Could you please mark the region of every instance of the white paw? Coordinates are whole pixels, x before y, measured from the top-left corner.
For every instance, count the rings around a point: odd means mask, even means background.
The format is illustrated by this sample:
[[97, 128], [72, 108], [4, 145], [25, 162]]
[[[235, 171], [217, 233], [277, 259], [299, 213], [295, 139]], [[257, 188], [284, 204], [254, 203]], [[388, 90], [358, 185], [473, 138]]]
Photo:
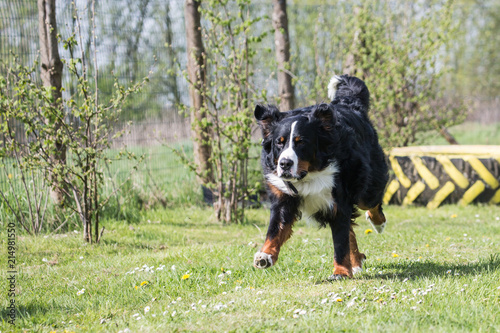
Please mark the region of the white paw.
[[256, 252], [254, 256], [254, 265], [256, 268], [263, 269], [270, 267], [273, 265], [273, 261], [271, 255], [263, 252]]
[[369, 221], [372, 226], [377, 232], [378, 233], [382, 233], [385, 227], [387, 222], [385, 222], [379, 225], [375, 225], [371, 219], [368, 213], [368, 211], [366, 211], [365, 214], [366, 220]]
[[358, 266], [359, 267], [353, 267], [352, 269], [353, 275], [355, 275], [361, 273], [363, 271], [362, 267]]

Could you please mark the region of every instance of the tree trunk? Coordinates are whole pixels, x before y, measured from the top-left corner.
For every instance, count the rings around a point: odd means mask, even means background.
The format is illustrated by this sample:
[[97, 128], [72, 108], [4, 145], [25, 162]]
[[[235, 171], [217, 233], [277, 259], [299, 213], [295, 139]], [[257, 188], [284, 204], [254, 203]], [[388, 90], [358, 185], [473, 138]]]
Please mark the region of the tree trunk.
[[459, 145], [459, 144], [455, 138], [448, 130], [446, 127], [442, 126], [439, 131], [442, 136], [446, 139], [449, 144], [454, 145]]
[[[38, 0], [39, 39], [40, 44], [41, 78], [44, 86], [53, 88], [52, 92], [54, 107], [57, 111], [61, 106], [62, 96], [61, 86], [62, 88], [62, 76], [63, 64], [60, 59], [58, 47], [55, 0]], [[55, 139], [55, 150], [52, 159], [53, 166], [66, 164], [66, 148], [62, 141]], [[57, 204], [62, 204], [64, 196], [64, 185], [56, 180], [56, 178], [52, 173], [51, 178], [52, 188], [51, 196]], [[55, 134], [61, 126], [60, 119], [56, 119], [53, 125]]]
[[278, 65], [278, 87], [280, 99], [280, 111], [286, 111], [294, 108], [294, 89], [292, 83], [292, 78], [289, 70], [290, 50], [290, 46], [288, 28], [288, 21], [286, 9], [286, 0], [273, 0], [273, 9], [272, 20], [275, 31], [275, 37], [276, 57]]
[[213, 170], [212, 165], [210, 160], [212, 152], [209, 142], [211, 139], [211, 130], [201, 123], [207, 118], [207, 113], [204, 109], [206, 106], [202, 91], [204, 90], [206, 71], [204, 64], [204, 57], [205, 53], [202, 41], [201, 24], [200, 14], [199, 10], [200, 2], [193, 0], [186, 0], [185, 5], [185, 21], [188, 59], [187, 67], [189, 80], [191, 81], [190, 88], [190, 100], [193, 111], [191, 117], [194, 154], [195, 162], [198, 167], [197, 174], [197, 180], [202, 184], [214, 183]]

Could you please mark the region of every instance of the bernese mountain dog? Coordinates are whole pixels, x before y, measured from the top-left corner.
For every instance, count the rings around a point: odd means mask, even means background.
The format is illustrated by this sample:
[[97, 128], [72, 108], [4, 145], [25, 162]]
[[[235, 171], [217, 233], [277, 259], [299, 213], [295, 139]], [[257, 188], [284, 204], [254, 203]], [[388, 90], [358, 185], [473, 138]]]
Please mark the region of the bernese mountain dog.
[[291, 235], [294, 222], [302, 217], [315, 220], [323, 227], [330, 226], [332, 232], [334, 245], [334, 273], [329, 279], [349, 277], [361, 271], [365, 255], [359, 252], [353, 227], [354, 219], [359, 216], [357, 209], [367, 210], [366, 217], [380, 234], [386, 225], [386, 219], [382, 211], [382, 200], [388, 177], [388, 169], [384, 154], [379, 144], [377, 134], [368, 117], [369, 103], [369, 90], [363, 81], [353, 76], [343, 75], [333, 77], [328, 86], [328, 96], [332, 101], [328, 104], [322, 104], [281, 112], [274, 106], [257, 105], [254, 113], [263, 134], [261, 161], [271, 205], [270, 221], [265, 242], [262, 249], [254, 255], [254, 267], [259, 268], [268, 268], [275, 264], [278, 259], [280, 248]]

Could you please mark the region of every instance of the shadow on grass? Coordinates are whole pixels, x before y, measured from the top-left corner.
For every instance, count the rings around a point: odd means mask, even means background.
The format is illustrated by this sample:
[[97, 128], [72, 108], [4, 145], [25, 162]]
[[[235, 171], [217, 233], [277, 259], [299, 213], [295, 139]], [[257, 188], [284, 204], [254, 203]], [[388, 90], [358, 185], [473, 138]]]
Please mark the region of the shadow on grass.
[[[371, 280], [375, 279], [388, 280], [399, 280], [416, 278], [453, 276], [457, 275], [461, 276], [474, 275], [488, 272], [492, 272], [500, 269], [500, 254], [491, 254], [489, 257], [483, 258], [476, 262], [462, 264], [442, 263], [427, 261], [420, 262], [412, 261], [400, 261], [392, 263], [380, 265], [380, 270], [375, 265], [375, 271], [367, 273], [355, 278], [361, 280]], [[335, 281], [323, 280], [317, 283], [335, 283]], [[391, 271], [386, 273], [387, 270]]]
[[[16, 318], [15, 322], [18, 323], [20, 322], [20, 319], [25, 318], [31, 317], [33, 318], [38, 316], [53, 313], [57, 309], [61, 310], [62, 308], [60, 306], [47, 304], [39, 304], [31, 303], [27, 305], [22, 305], [16, 304]], [[3, 308], [0, 312], [0, 321], [6, 322], [11, 319], [9, 316], [9, 309]]]

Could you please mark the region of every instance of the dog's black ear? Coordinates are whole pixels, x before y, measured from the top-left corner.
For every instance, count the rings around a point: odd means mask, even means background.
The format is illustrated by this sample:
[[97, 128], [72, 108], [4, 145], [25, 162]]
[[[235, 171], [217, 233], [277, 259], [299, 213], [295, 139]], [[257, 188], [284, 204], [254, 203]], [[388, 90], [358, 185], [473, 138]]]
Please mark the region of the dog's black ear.
[[269, 135], [271, 127], [275, 122], [279, 121], [282, 117], [282, 115], [278, 109], [274, 106], [265, 106], [258, 104], [255, 109], [254, 115], [262, 129], [263, 135], [265, 138]]
[[334, 118], [333, 111], [328, 104], [318, 104], [312, 112], [311, 116], [311, 120], [319, 120], [321, 123], [324, 129], [329, 130], [333, 128], [334, 122]]

